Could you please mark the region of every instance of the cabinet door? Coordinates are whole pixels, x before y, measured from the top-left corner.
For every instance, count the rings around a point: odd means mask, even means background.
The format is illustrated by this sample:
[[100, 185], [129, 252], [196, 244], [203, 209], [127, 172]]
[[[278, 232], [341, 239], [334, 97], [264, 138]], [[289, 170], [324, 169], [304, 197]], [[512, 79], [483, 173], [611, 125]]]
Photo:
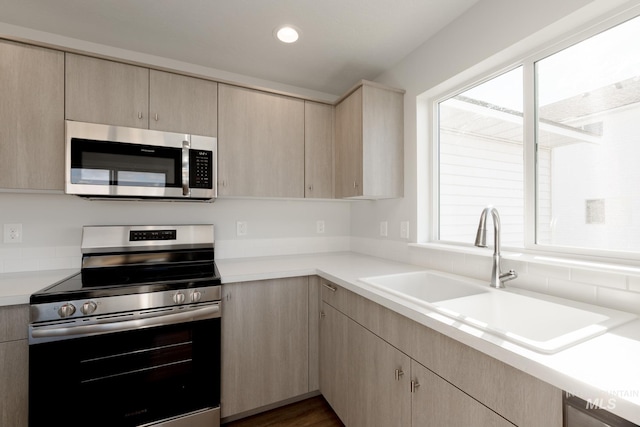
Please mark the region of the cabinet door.
[[419, 385], [412, 394], [412, 426], [446, 427], [455, 426], [502, 427], [513, 427], [514, 425], [505, 419], [415, 361], [412, 361], [412, 377]]
[[334, 116], [334, 106], [305, 101], [305, 198], [333, 198], [334, 191], [333, 152]]
[[65, 115], [66, 119], [71, 120], [106, 124], [130, 127], [148, 128], [149, 76], [149, 70], [146, 68], [68, 53], [66, 57]]
[[201, 79], [155, 70], [150, 70], [149, 128], [157, 130], [217, 137], [217, 83]]
[[230, 284], [223, 285], [222, 318], [222, 343], [221, 408], [223, 417], [234, 415], [297, 396], [308, 392], [308, 277], [294, 278]]
[[18, 340], [16, 341], [0, 342], [0, 425], [5, 426], [19, 427], [28, 425], [28, 340]]
[[27, 336], [29, 316], [29, 307], [25, 305], [0, 307], [0, 426], [24, 427], [28, 426], [28, 345]]
[[224, 196], [280, 197], [291, 197], [302, 198], [304, 194], [304, 101], [243, 88], [219, 84], [219, 104], [218, 141], [219, 163], [218, 175], [219, 195]]
[[349, 389], [352, 393], [350, 397], [348, 418], [350, 422], [349, 427], [366, 427], [411, 426], [411, 409], [410, 378], [411, 361], [409, 357], [360, 325], [353, 321], [349, 321], [348, 340]]
[[320, 375], [319, 371], [320, 345], [320, 314], [321, 310], [320, 287], [320, 278], [317, 276], [309, 276], [309, 336], [309, 392], [315, 391], [319, 390], [319, 381]]
[[64, 56], [62, 52], [5, 41], [0, 42], [0, 187], [13, 189], [52, 190], [64, 190]]
[[362, 86], [336, 106], [335, 113], [335, 198], [353, 197], [362, 195], [363, 148], [362, 109]]
[[350, 425], [347, 420], [350, 400], [353, 395], [348, 383], [348, 331], [349, 319], [344, 315], [323, 301], [321, 310], [320, 333], [320, 390], [322, 394], [345, 425]]
[[366, 85], [363, 86], [362, 103], [363, 107], [362, 126], [363, 131], [362, 164], [363, 195], [382, 198], [402, 197], [403, 193], [403, 180], [404, 174], [403, 163], [404, 159], [403, 118], [403, 93], [393, 90]]

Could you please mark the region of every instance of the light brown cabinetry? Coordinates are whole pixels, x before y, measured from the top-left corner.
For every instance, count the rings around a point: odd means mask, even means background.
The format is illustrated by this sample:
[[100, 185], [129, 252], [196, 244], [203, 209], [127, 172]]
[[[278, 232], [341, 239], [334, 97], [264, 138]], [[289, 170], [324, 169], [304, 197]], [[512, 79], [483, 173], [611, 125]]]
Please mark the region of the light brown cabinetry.
[[412, 426], [428, 426], [439, 427], [462, 426], [497, 427], [513, 427], [514, 425], [502, 417], [438, 376], [428, 369], [412, 360], [411, 368], [413, 388], [411, 395]]
[[12, 306], [0, 307], [0, 425], [4, 426], [21, 427], [28, 425], [28, 342], [27, 338], [28, 318], [28, 308], [25, 304], [18, 306]]
[[150, 70], [149, 95], [149, 129], [192, 134], [217, 137], [217, 86], [216, 82], [155, 70]]
[[[321, 291], [325, 316], [321, 321], [321, 368], [324, 360], [333, 360], [332, 348], [323, 346], [334, 342], [323, 334], [323, 322], [332, 317], [342, 316], [347, 323], [346, 350], [348, 362], [348, 384], [339, 386], [349, 388], [347, 426], [405, 425], [446, 427], [454, 425], [471, 425], [480, 427], [541, 426], [560, 427], [562, 423], [562, 400], [561, 391], [522, 372], [334, 284], [323, 281]], [[336, 387], [336, 377], [333, 372], [321, 369], [321, 393]], [[329, 403], [335, 408], [333, 401], [328, 398]]]
[[0, 41], [0, 188], [39, 190], [62, 190], [64, 186], [64, 54], [58, 51], [7, 41]]
[[309, 384], [308, 391], [315, 391], [320, 389], [319, 380], [320, 376], [319, 371], [320, 331], [319, 324], [321, 308], [320, 291], [320, 278], [317, 276], [309, 276], [309, 282], [308, 315], [309, 323]]
[[105, 60], [70, 53], [66, 53], [65, 88], [65, 118], [70, 120], [140, 128], [148, 128], [149, 124], [148, 116], [149, 106], [149, 69], [142, 67]]
[[388, 198], [401, 197], [403, 193], [403, 91], [387, 88], [364, 80], [361, 85], [337, 104], [335, 112], [335, 197], [340, 198]]
[[217, 136], [217, 83], [201, 79], [80, 55], [66, 53], [66, 119], [71, 120], [150, 129], [210, 136]]
[[320, 390], [322, 394], [338, 416], [346, 425], [350, 425], [348, 421], [348, 417], [351, 393], [348, 384], [348, 333], [349, 319], [343, 314], [324, 302], [321, 310], [320, 333]]
[[218, 150], [219, 154], [218, 181], [218, 191], [221, 196], [277, 197], [304, 198], [304, 101], [292, 98], [224, 84], [219, 84]]
[[342, 289], [323, 280], [323, 297], [320, 326], [320, 391], [342, 421], [349, 427], [364, 427], [411, 426], [411, 400], [410, 395], [411, 361], [408, 356], [375, 335], [348, 317], [332, 305], [341, 306], [348, 294]]
[[304, 127], [305, 137], [305, 198], [333, 198], [334, 190], [334, 164], [333, 160], [334, 136], [334, 106], [309, 101], [305, 101], [305, 123]]
[[293, 278], [229, 284], [223, 285], [222, 316], [222, 357], [221, 402], [222, 417], [232, 416], [301, 395], [309, 392], [308, 315], [308, 277]]
[[410, 371], [412, 362], [408, 356], [350, 319], [348, 333], [348, 388], [351, 392], [349, 404], [349, 427], [385, 427], [389, 426], [402, 427], [411, 427]]

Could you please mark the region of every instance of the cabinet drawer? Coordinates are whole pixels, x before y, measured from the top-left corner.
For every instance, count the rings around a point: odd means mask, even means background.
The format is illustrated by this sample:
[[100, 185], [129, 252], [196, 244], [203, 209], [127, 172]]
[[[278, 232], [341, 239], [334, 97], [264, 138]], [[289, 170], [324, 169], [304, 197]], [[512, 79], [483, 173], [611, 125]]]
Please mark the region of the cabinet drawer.
[[344, 310], [348, 310], [348, 296], [349, 292], [343, 288], [331, 282], [321, 278], [320, 285], [321, 283], [321, 297], [323, 301], [344, 313], [348, 313]]

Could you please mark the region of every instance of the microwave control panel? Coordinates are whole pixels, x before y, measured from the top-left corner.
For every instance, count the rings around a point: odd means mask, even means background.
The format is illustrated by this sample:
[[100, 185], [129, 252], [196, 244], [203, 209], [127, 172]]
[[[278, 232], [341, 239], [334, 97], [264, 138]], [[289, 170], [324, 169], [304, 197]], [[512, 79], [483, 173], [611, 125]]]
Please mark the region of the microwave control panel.
[[189, 187], [193, 188], [212, 189], [212, 152], [204, 150], [193, 150], [189, 150]]

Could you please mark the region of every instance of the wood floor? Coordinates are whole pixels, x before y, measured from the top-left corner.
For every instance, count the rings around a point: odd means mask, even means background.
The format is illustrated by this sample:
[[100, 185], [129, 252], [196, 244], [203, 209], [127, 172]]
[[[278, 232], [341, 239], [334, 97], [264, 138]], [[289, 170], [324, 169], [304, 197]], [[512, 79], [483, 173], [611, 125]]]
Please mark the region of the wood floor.
[[309, 399], [253, 416], [229, 423], [223, 425], [226, 427], [268, 427], [272, 426], [287, 427], [344, 427], [342, 423], [322, 396], [318, 396]]

